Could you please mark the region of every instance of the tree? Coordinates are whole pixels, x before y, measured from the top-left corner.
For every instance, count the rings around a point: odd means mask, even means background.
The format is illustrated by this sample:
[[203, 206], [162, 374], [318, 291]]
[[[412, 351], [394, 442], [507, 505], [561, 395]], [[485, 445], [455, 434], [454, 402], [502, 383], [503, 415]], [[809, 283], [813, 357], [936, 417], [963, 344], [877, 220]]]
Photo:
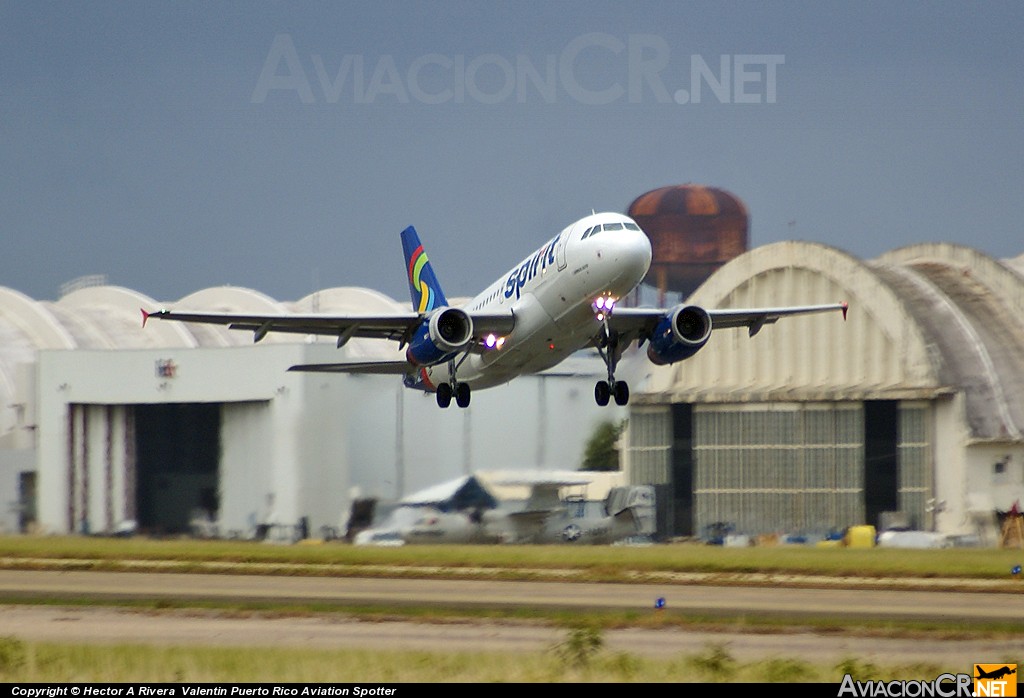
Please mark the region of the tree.
[[618, 440], [626, 425], [626, 419], [618, 423], [608, 421], [600, 423], [596, 428], [586, 444], [583, 461], [580, 469], [587, 471], [616, 471], [620, 469], [618, 447]]

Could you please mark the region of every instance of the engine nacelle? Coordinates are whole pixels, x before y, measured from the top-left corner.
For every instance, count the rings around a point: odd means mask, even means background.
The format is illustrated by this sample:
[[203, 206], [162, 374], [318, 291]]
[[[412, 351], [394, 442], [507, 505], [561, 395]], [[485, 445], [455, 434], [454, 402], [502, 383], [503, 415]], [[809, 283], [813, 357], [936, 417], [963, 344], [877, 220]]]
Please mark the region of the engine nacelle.
[[414, 365], [434, 365], [446, 361], [465, 348], [473, 337], [473, 324], [469, 315], [463, 310], [456, 308], [439, 308], [430, 314], [415, 331], [410, 341], [406, 354], [407, 359]]
[[712, 321], [707, 311], [698, 306], [680, 306], [674, 308], [659, 321], [649, 341], [648, 356], [652, 363], [659, 365], [671, 364], [691, 357], [707, 343], [712, 329]]

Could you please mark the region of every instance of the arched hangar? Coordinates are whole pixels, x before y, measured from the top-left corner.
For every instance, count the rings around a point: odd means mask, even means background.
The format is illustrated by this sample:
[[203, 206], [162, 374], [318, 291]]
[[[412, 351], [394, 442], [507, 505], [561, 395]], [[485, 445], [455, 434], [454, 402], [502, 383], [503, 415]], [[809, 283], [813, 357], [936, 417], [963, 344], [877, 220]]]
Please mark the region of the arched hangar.
[[951, 534], [992, 534], [990, 523], [1024, 496], [1024, 258], [1002, 262], [963, 246], [927, 243], [898, 249], [871, 261], [861, 261], [837, 249], [808, 242], [782, 242], [753, 249], [726, 264], [694, 292], [687, 302], [709, 307], [744, 307], [849, 301], [849, 320], [823, 315], [785, 319], [751, 337], [741, 330], [721, 330], [690, 360], [650, 370], [646, 390], [631, 400], [627, 455], [630, 482], [667, 484], [671, 501], [668, 527], [673, 535], [695, 535], [724, 522], [743, 534], [823, 534], [853, 525], [902, 526]]

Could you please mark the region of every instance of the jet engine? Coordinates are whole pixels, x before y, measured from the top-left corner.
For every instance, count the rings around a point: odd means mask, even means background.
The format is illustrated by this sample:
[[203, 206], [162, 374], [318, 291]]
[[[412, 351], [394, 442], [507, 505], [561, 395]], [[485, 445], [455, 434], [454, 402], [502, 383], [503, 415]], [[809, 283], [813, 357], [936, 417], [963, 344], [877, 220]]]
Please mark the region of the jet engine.
[[473, 336], [473, 321], [466, 312], [457, 308], [439, 308], [426, 317], [413, 334], [406, 355], [408, 360], [415, 365], [434, 365], [450, 359], [453, 355], [466, 348]]
[[698, 306], [687, 306], [679, 305], [668, 312], [657, 324], [650, 338], [647, 357], [656, 365], [671, 364], [691, 357], [707, 343], [712, 329], [712, 321], [706, 310]]

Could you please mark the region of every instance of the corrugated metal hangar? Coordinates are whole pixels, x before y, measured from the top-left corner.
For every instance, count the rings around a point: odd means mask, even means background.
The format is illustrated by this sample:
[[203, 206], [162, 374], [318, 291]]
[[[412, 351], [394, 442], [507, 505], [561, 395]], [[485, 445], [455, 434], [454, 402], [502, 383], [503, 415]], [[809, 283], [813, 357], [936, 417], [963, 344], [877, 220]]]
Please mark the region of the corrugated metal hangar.
[[901, 525], [947, 533], [991, 536], [993, 517], [1024, 497], [1024, 257], [1002, 263], [970, 249], [948, 244], [926, 244], [899, 249], [866, 263], [835, 249], [811, 243], [783, 242], [754, 249], [730, 261], [706, 281], [688, 300], [709, 307], [752, 307], [840, 299], [850, 302], [848, 322], [819, 317], [786, 319], [748, 339], [743, 331], [715, 333], [706, 347], [693, 358], [668, 367], [652, 367], [646, 391], [631, 400], [627, 459], [630, 482], [667, 484], [672, 489], [670, 523], [676, 535], [696, 534], [721, 524], [744, 534], [790, 533], [823, 534], [857, 524]]
[[[634, 389], [629, 408], [597, 408], [591, 393], [604, 364], [584, 357], [551, 374], [524, 378], [475, 396], [471, 410], [438, 410], [433, 397], [408, 391], [393, 377], [288, 373], [291, 364], [392, 357], [396, 347], [373, 340], [353, 340], [339, 351], [333, 343], [271, 335], [255, 346], [249, 333], [161, 322], [142, 328], [138, 309], [164, 306], [134, 291], [108, 286], [84, 287], [48, 303], [0, 287], [0, 492], [2, 528], [19, 531], [31, 520], [41, 532], [114, 533], [131, 521], [143, 532], [184, 532], [198, 516], [214, 520], [219, 535], [248, 536], [261, 525], [305, 523], [312, 533], [342, 524], [354, 500], [371, 495], [387, 500], [484, 468], [577, 468], [586, 439], [601, 421], [629, 417], [623, 458], [630, 484], [658, 484], [662, 536], [698, 535], [723, 522], [742, 533], [824, 533], [854, 525], [894, 523], [952, 534], [978, 534], [1024, 494], [1024, 257], [1001, 262], [964, 247], [936, 243], [899, 249], [867, 262], [817, 243], [785, 242], [753, 249], [722, 265], [688, 300], [711, 308], [849, 301], [849, 321], [832, 316], [789, 317], [751, 337], [739, 329], [716, 332], [703, 350], [674, 366], [654, 367], [637, 351], [622, 360]], [[367, 312], [404, 309], [404, 305], [367, 289], [326, 289], [294, 303], [281, 303], [252, 290], [228, 287], [203, 290], [172, 305], [229, 312]]]

